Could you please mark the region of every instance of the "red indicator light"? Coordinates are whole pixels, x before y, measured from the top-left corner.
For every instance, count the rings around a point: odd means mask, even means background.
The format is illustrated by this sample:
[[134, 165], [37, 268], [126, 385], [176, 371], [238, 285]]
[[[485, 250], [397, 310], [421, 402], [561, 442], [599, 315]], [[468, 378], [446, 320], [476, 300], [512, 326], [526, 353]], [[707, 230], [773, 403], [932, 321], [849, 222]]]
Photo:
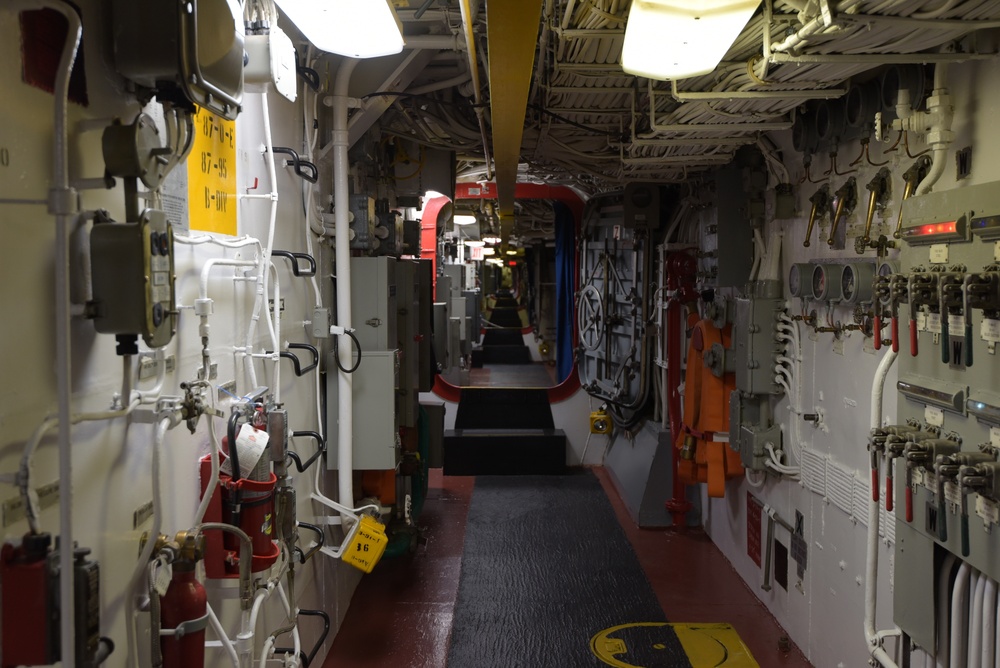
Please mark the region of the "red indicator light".
[[952, 221], [934, 224], [925, 224], [915, 229], [916, 234], [920, 236], [943, 234], [952, 234], [956, 233], [957, 227], [957, 221]]
[[511, 260], [507, 262], [509, 266], [513, 267], [517, 265], [517, 261], [515, 260]]

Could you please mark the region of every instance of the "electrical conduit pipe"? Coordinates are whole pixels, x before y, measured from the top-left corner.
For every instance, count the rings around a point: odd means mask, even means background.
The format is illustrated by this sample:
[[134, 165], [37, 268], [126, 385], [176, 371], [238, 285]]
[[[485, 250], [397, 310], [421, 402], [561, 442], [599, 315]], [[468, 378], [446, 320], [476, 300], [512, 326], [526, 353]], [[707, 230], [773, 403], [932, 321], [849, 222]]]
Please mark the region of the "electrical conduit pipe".
[[960, 566], [956, 578], [951, 597], [951, 614], [950, 665], [954, 668], [965, 667], [967, 645], [965, 641], [968, 618], [968, 592], [971, 573], [971, 567], [964, 561]]
[[[263, 92], [261, 98], [266, 160], [271, 187], [270, 198], [270, 209], [267, 240], [263, 247], [263, 251], [258, 268], [256, 287], [256, 297], [246, 336], [245, 363], [246, 372], [251, 388], [258, 387], [252, 354], [257, 323], [260, 317], [260, 312], [268, 292], [268, 271], [273, 244], [278, 201], [277, 181], [271, 135], [267, 93]], [[279, 359], [276, 338], [270, 316], [266, 317], [275, 349], [275, 367]]]
[[[877, 598], [878, 548], [880, 509], [878, 499], [878, 481], [874, 481], [876, 486], [869, 498], [869, 508], [865, 586], [865, 599], [864, 632], [872, 658], [885, 668], [899, 668], [882, 646], [882, 634], [875, 629]], [[884, 387], [887, 375], [897, 356], [892, 350], [888, 350], [878, 365], [872, 385], [870, 422], [871, 430], [880, 428]]]
[[[71, 344], [69, 338], [71, 315], [69, 280], [69, 252], [68, 221], [78, 212], [76, 192], [69, 183], [67, 114], [69, 81], [82, 37], [82, 25], [79, 15], [68, 4], [49, 0], [32, 0], [28, 2], [15, 0], [6, 4], [6, 9], [15, 10], [48, 8], [63, 15], [67, 22], [67, 31], [54, 81], [52, 176], [47, 202], [49, 211], [55, 219], [55, 300], [56, 376], [59, 432], [58, 436], [59, 476], [64, 483], [60, 499], [60, 535], [59, 564], [62, 573], [73, 573], [72, 476], [72, 459], [70, 439], [71, 419]], [[75, 665], [75, 640], [74, 619], [72, 615], [62, 615], [60, 622], [60, 637], [63, 665]], [[59, 606], [64, 610], [72, 610], [74, 606], [74, 578], [60, 578]]]
[[981, 644], [980, 660], [983, 668], [993, 668], [995, 661], [995, 645], [996, 637], [995, 633], [997, 592], [997, 584], [995, 580], [984, 576], [985, 582], [982, 605]]
[[988, 579], [985, 574], [979, 574], [972, 589], [973, 595], [972, 613], [969, 624], [968, 637], [969, 646], [968, 651], [968, 668], [982, 668], [982, 650], [981, 645], [983, 637], [984, 601], [985, 586]]
[[[344, 330], [351, 329], [351, 290], [349, 220], [348, 159], [348, 111], [349, 107], [348, 88], [351, 76], [359, 61], [351, 58], [343, 59], [337, 71], [334, 88], [333, 103], [334, 196], [335, 206], [335, 248], [337, 325]], [[354, 504], [353, 479], [353, 384], [351, 375], [338, 370], [338, 491], [341, 505], [351, 509]], [[337, 348], [341, 368], [352, 368], [352, 344], [348, 336], [341, 334], [340, 344]], [[341, 520], [344, 526], [355, 519], [342, 511]]]

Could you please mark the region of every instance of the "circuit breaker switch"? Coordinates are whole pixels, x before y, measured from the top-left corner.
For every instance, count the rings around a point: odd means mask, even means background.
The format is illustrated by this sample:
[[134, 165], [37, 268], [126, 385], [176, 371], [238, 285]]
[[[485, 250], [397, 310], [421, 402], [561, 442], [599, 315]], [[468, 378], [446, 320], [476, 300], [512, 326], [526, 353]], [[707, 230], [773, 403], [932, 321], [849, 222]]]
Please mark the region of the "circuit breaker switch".
[[937, 294], [938, 275], [918, 267], [908, 276], [907, 291], [909, 297], [910, 317], [909, 323], [910, 335], [910, 348], [911, 356], [916, 356], [918, 352], [917, 321], [917, 312], [920, 306], [926, 306], [931, 313], [940, 313], [940, 306]]
[[907, 301], [909, 293], [908, 288], [908, 277], [902, 274], [896, 273], [891, 275], [889, 279], [890, 307], [891, 344], [893, 352], [898, 352], [900, 347], [899, 343], [898, 310], [900, 303]]
[[965, 339], [965, 327], [966, 315], [964, 308], [965, 303], [963, 284], [965, 276], [963, 267], [953, 267], [952, 271], [941, 273], [937, 277], [938, 289], [939, 309], [942, 316], [946, 321], [942, 322], [941, 333], [941, 354], [942, 362], [946, 364], [962, 364]]
[[930, 470], [938, 455], [947, 455], [959, 452], [960, 444], [948, 439], [930, 438], [918, 441], [910, 439], [904, 448], [903, 455], [906, 461], [905, 516], [907, 522], [913, 522], [913, 491], [912, 472], [914, 468], [920, 467]]

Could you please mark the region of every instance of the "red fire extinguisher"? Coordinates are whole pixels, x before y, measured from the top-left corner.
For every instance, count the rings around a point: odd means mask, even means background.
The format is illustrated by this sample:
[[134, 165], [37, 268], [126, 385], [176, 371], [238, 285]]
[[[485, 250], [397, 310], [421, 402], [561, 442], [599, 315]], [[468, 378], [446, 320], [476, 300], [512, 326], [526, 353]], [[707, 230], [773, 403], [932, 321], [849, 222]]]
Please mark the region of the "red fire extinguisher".
[[164, 595], [160, 597], [160, 628], [172, 632], [161, 634], [160, 645], [164, 668], [204, 668], [205, 629], [208, 618], [206, 589], [195, 577], [196, 562], [202, 558], [202, 550], [193, 536], [186, 536], [181, 544], [179, 554], [173, 563], [173, 572], [171, 581]]

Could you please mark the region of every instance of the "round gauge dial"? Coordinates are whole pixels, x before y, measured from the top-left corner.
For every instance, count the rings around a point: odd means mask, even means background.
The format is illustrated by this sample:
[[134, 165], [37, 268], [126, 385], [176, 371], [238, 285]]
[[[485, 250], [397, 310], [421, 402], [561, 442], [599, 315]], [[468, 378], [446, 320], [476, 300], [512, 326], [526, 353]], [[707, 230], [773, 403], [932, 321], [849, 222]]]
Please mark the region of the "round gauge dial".
[[792, 297], [807, 297], [811, 294], [808, 289], [808, 282], [811, 277], [811, 273], [813, 269], [813, 265], [808, 263], [794, 263], [789, 270], [788, 282], [789, 290]]
[[844, 269], [844, 265], [830, 264], [819, 264], [814, 267], [812, 275], [812, 297], [817, 300], [824, 301], [839, 301], [843, 298], [841, 292], [842, 286], [842, 276]]
[[843, 300], [846, 304], [871, 303], [874, 291], [873, 283], [875, 272], [875, 266], [869, 263], [850, 263], [844, 266], [841, 282], [841, 289]]

